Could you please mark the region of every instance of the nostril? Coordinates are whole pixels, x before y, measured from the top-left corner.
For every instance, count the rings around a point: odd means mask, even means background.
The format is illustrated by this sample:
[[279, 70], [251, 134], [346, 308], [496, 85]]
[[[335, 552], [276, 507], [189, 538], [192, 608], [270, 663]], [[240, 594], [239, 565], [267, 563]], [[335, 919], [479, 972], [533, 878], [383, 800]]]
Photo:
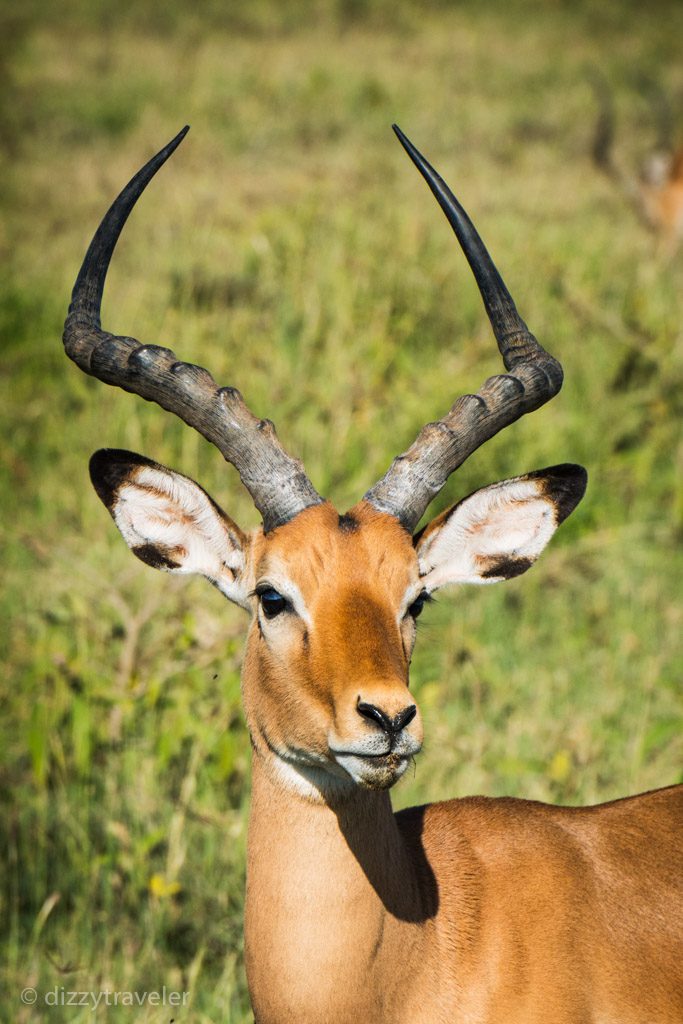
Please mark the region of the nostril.
[[415, 705], [411, 705], [407, 707], [394, 718], [392, 725], [392, 732], [397, 733], [403, 729], [414, 719], [417, 712], [417, 709]]
[[416, 705], [411, 705], [405, 708], [392, 719], [383, 711], [374, 705], [359, 701], [357, 705], [357, 710], [360, 715], [368, 720], [373, 722], [389, 735], [396, 735], [402, 731], [414, 718], [417, 712]]
[[357, 710], [360, 715], [368, 720], [373, 721], [385, 732], [389, 734], [393, 733], [393, 721], [380, 709], [373, 705], [362, 702], [357, 703]]

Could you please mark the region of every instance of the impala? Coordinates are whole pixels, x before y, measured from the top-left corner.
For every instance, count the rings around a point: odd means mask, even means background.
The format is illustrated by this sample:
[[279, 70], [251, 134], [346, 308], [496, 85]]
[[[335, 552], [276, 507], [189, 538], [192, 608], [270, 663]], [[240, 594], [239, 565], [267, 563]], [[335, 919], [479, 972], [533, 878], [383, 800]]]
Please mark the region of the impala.
[[423, 724], [407, 683], [418, 614], [435, 590], [458, 583], [493, 583], [525, 573], [585, 492], [585, 471], [570, 464], [544, 469], [478, 490], [415, 532], [423, 513], [453, 471], [489, 437], [558, 393], [563, 370], [529, 332], [472, 223], [443, 180], [397, 128], [397, 135], [442, 207], [470, 263], [508, 373], [487, 380], [477, 393], [461, 396], [441, 420], [428, 424], [359, 502], [343, 515], [317, 493], [300, 463], [285, 452], [270, 421], [254, 417], [235, 387], [218, 388], [206, 369], [178, 361], [171, 350], [106, 333], [100, 326], [101, 299], [108, 265], [119, 234], [138, 196], [185, 136], [186, 128], [139, 172], [110, 207], [90, 246], [75, 285], [63, 336], [67, 354], [86, 372], [171, 410], [213, 443], [237, 469], [262, 518], [262, 526], [245, 533], [195, 482], [140, 455], [118, 450], [99, 450], [91, 460], [92, 482], [128, 545], [142, 561], [172, 573], [199, 573], [251, 615], [243, 671], [244, 708], [253, 746], [253, 795], [249, 823], [245, 935], [249, 989], [257, 1024], [435, 1024], [648, 1023], [683, 1021], [683, 785], [590, 808], [555, 807], [517, 799], [466, 798], [393, 813], [388, 792], [421, 749]]
[[658, 123], [658, 141], [642, 162], [638, 175], [626, 169], [614, 158], [615, 112], [611, 88], [604, 77], [595, 72], [590, 77], [599, 107], [592, 147], [594, 163], [621, 189], [643, 223], [656, 235], [662, 252], [669, 257], [674, 255], [683, 237], [683, 145], [675, 145], [672, 136], [673, 116], [666, 96], [658, 86], [647, 82], [640, 83], [651, 93], [654, 124]]

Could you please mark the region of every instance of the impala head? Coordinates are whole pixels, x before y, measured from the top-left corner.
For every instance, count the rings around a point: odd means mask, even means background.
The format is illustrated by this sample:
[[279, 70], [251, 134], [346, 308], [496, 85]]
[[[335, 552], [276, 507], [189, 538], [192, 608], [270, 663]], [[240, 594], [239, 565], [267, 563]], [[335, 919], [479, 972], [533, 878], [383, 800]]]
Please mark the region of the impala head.
[[194, 481], [141, 456], [118, 450], [99, 450], [90, 461], [92, 482], [130, 548], [142, 561], [172, 573], [200, 573], [251, 615], [243, 675], [244, 706], [254, 746], [284, 781], [308, 794], [388, 788], [401, 776], [423, 742], [420, 715], [409, 689], [409, 668], [419, 613], [434, 591], [449, 584], [498, 582], [526, 571], [583, 495], [586, 471], [571, 465], [556, 466], [475, 491], [415, 534], [419, 519], [450, 475], [487, 438], [555, 395], [562, 384], [562, 369], [528, 331], [471, 221], [441, 178], [398, 129], [396, 133], [442, 207], [472, 267], [508, 373], [488, 379], [477, 394], [461, 396], [441, 421], [425, 425], [412, 445], [350, 511], [341, 514], [317, 493], [300, 464], [283, 450], [271, 422], [254, 417], [235, 388], [218, 388], [206, 369], [178, 361], [172, 351], [103, 332], [99, 317], [104, 281], [116, 240], [137, 198], [186, 134], [187, 128], [137, 173], [108, 211], [89, 248], [75, 286], [63, 336], [67, 354], [86, 372], [158, 403], [204, 434], [237, 469], [264, 521], [261, 527], [244, 533]]

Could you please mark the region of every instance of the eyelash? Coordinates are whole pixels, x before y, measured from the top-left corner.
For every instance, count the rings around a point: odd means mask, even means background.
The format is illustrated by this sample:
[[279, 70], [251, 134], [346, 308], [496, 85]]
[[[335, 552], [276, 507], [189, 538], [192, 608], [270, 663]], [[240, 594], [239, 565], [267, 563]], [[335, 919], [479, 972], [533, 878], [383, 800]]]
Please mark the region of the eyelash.
[[406, 614], [411, 616], [415, 620], [419, 617], [425, 605], [434, 602], [434, 598], [427, 591], [423, 590], [407, 609]]

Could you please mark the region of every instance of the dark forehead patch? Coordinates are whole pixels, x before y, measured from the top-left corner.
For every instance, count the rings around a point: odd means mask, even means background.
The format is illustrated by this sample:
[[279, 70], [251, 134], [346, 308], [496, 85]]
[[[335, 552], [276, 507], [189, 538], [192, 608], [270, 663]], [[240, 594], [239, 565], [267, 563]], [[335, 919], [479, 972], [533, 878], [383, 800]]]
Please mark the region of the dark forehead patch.
[[342, 532], [349, 533], [355, 532], [359, 527], [359, 522], [354, 516], [348, 513], [338, 516], [338, 524], [339, 528]]

